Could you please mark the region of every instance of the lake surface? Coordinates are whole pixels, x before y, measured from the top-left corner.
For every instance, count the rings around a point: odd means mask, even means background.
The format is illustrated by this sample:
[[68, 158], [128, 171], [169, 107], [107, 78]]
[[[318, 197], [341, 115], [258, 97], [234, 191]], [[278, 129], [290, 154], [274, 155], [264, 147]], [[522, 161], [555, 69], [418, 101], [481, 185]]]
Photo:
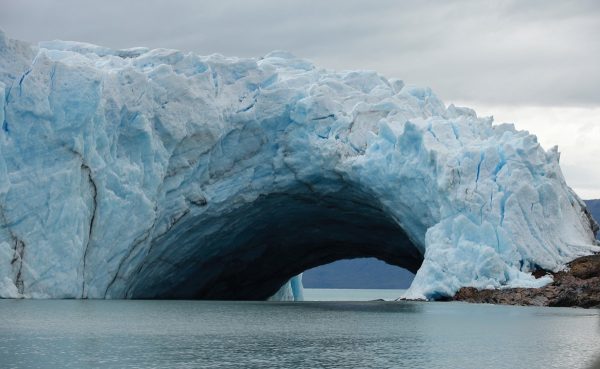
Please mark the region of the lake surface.
[[436, 302], [309, 302], [293, 303], [271, 302], [159, 301], [0, 300], [0, 368], [240, 368], [511, 368], [588, 368], [600, 353], [600, 310], [518, 307]]
[[344, 289], [312, 288], [310, 289], [304, 288], [304, 297], [305, 301], [369, 301], [378, 300], [393, 301], [400, 297], [405, 290], [397, 289], [399, 290], [389, 289]]

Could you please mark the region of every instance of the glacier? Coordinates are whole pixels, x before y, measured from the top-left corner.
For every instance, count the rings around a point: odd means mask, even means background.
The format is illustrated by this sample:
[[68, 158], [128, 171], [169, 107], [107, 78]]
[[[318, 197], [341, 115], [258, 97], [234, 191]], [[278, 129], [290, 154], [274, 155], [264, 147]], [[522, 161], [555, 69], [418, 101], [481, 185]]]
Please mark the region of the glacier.
[[600, 250], [593, 237], [598, 229], [579, 197], [568, 187], [560, 170], [558, 149], [543, 150], [534, 135], [477, 115], [472, 109], [444, 105], [429, 89], [386, 78], [372, 71], [330, 71], [280, 50], [259, 58], [236, 58], [217, 55], [204, 56], [168, 49], [137, 48], [116, 50], [80, 42], [52, 41], [31, 45], [0, 35], [0, 298], [129, 298], [302, 299], [301, 273], [306, 269], [343, 258], [374, 257], [417, 273], [404, 298], [433, 299], [448, 297], [465, 285], [479, 288], [534, 287], [548, 283], [550, 277], [534, 278], [530, 272], [538, 268], [557, 270], [572, 259]]

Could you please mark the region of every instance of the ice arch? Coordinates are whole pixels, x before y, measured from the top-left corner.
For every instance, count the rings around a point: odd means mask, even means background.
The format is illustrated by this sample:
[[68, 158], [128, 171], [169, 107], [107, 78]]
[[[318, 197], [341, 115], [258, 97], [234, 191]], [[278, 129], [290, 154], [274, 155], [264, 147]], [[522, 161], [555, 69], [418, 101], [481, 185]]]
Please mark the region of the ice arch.
[[[384, 212], [374, 198], [351, 188], [341, 187], [339, 191], [319, 194], [311, 193], [302, 187], [283, 193], [261, 196], [254, 201], [219, 217], [210, 219], [203, 218], [187, 220], [186, 231], [162, 241], [161, 249], [168, 250], [165, 255], [147, 255], [148, 262], [133, 279], [126, 297], [165, 298], [265, 299], [273, 295], [291, 278], [310, 268], [344, 258], [372, 256], [416, 272], [422, 263], [422, 255], [395, 221]], [[218, 224], [218, 229], [208, 235], [203, 231]], [[205, 239], [201, 248], [199, 239]], [[213, 252], [207, 254], [207, 248]]]
[[429, 89], [406, 86], [400, 80], [389, 80], [373, 72], [336, 72], [319, 69], [306, 61], [278, 51], [260, 59], [239, 59], [143, 48], [114, 50], [83, 43], [55, 41], [32, 46], [0, 36], [0, 240], [0, 297], [138, 298], [151, 297], [265, 298], [289, 278], [304, 269], [342, 257], [374, 256], [418, 272], [407, 297], [430, 298], [452, 295], [460, 286], [537, 286], [548, 281], [535, 279], [529, 272], [535, 268], [558, 269], [568, 260], [598, 249], [592, 237], [596, 227], [579, 198], [567, 187], [560, 170], [557, 149], [543, 151], [534, 136], [506, 124], [493, 125], [491, 118], [479, 118], [472, 110], [444, 105]]

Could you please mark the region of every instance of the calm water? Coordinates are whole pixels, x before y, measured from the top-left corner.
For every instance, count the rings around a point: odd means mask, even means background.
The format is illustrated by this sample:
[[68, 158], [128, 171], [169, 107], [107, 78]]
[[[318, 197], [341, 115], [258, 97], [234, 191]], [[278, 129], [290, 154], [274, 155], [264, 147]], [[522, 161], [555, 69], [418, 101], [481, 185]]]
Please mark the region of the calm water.
[[293, 303], [259, 302], [161, 301], [92, 301], [58, 300], [44, 301], [0, 300], [0, 368], [76, 368], [99, 367], [130, 368], [459, 368], [586, 368], [600, 352], [600, 310], [513, 307], [454, 303], [381, 302], [313, 302]]
[[381, 289], [304, 289], [304, 299], [307, 301], [369, 301], [378, 300], [393, 301], [400, 297], [405, 290]]

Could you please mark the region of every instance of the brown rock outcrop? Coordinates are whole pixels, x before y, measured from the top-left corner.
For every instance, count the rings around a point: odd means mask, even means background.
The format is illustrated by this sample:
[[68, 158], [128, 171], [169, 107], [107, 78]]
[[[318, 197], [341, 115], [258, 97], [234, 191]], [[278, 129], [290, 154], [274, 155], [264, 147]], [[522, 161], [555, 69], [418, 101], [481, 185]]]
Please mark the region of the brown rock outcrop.
[[578, 258], [567, 264], [567, 269], [556, 273], [544, 271], [537, 271], [533, 273], [538, 278], [546, 274], [552, 274], [554, 278], [553, 283], [541, 288], [515, 288], [491, 290], [480, 290], [470, 287], [461, 288], [452, 300], [479, 303], [505, 304], [514, 305], [557, 306], [567, 307], [600, 308], [600, 254], [597, 254]]

